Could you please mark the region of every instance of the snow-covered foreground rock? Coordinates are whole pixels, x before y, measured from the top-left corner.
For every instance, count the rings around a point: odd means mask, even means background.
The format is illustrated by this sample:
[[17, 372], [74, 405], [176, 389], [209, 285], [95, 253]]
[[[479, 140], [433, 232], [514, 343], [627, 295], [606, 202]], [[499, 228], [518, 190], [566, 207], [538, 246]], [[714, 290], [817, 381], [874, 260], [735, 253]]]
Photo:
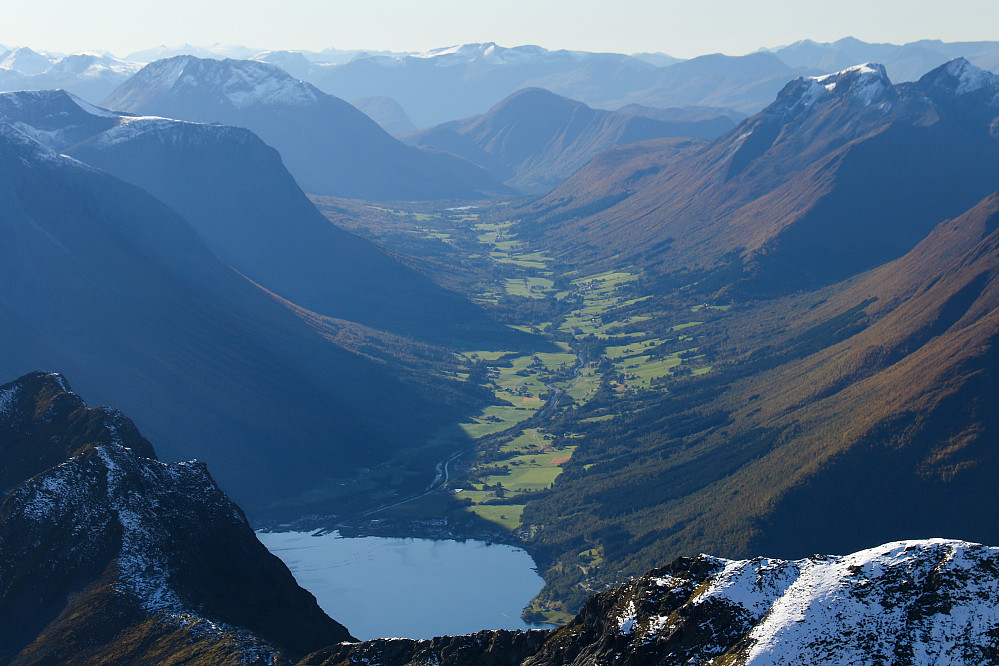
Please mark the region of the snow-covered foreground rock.
[[330, 642], [350, 638], [346, 630], [321, 612], [312, 595], [298, 587], [287, 568], [258, 542], [241, 510], [222, 492], [201, 462], [162, 463], [130, 420], [112, 408], [88, 409], [59, 374], [34, 372], [0, 388], [0, 492], [7, 493], [0, 505], [0, 663], [165, 663], [182, 658], [198, 663], [283, 663]]
[[[952, 540], [932, 539], [894, 542], [845, 556], [817, 556], [795, 561], [760, 558], [735, 562], [711, 557], [682, 558], [618, 588], [592, 597], [576, 621], [554, 634], [541, 652], [525, 664], [601, 663], [630, 664], [794, 664], [817, 663], [854, 664], [996, 664], [999, 647], [999, 548]], [[576, 651], [572, 660], [559, 658]]]

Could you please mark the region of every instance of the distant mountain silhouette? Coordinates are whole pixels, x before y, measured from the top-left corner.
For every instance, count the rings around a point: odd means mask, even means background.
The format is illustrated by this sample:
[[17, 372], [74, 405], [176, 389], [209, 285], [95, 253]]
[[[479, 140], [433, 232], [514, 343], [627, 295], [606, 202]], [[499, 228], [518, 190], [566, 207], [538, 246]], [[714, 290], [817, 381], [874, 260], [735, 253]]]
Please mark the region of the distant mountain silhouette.
[[659, 120], [640, 115], [599, 110], [539, 88], [528, 88], [515, 93], [482, 115], [407, 134], [402, 137], [407, 142], [454, 153], [488, 169], [509, 186], [526, 193], [538, 193], [548, 191], [586, 163], [596, 154], [616, 146], [657, 137], [678, 136], [713, 138], [734, 126], [732, 121], [724, 117], [695, 122]]
[[369, 97], [353, 100], [352, 104], [375, 121], [387, 132], [394, 136], [417, 129], [404, 110], [395, 100], [387, 97]]
[[0, 48], [0, 91], [64, 89], [92, 103], [100, 101], [116, 87], [141, 68], [139, 63], [117, 59], [107, 55], [77, 54], [66, 56], [55, 56], [43, 55], [24, 47], [5, 52]]
[[281, 153], [284, 163], [306, 193], [382, 200], [399, 199], [475, 198], [508, 191], [483, 169], [451, 155], [425, 151], [400, 143], [352, 105], [295, 79], [276, 66], [257, 61], [207, 60], [186, 55], [150, 63], [113, 92], [101, 104], [115, 110], [201, 122], [218, 122], [248, 128]]

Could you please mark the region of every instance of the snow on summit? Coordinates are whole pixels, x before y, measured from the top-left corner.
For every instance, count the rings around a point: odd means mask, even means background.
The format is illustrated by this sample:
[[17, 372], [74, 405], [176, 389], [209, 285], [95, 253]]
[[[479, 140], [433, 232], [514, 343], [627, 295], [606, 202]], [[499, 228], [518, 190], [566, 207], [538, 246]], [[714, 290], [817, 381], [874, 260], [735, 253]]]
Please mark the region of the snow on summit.
[[210, 90], [222, 96], [236, 108], [241, 109], [258, 105], [291, 106], [314, 103], [322, 94], [311, 85], [294, 78], [277, 66], [258, 61], [201, 59], [193, 56], [178, 56], [150, 63], [134, 77], [127, 90], [118, 92], [124, 96], [116, 102], [127, 104], [132, 95], [144, 96], [155, 91], [177, 93], [184, 90]]
[[272, 65], [248, 61], [223, 61], [223, 65], [231, 63], [230, 75], [221, 88], [227, 98], [238, 108], [244, 108], [258, 104], [291, 106], [316, 102], [318, 97], [314, 88], [310, 85], [295, 79], [280, 69]]
[[812, 558], [798, 561], [799, 575], [747, 637], [751, 645], [747, 664], [818, 663], [833, 659], [838, 663], [964, 663], [969, 651], [988, 644], [988, 635], [999, 623], [999, 584], [995, 572], [999, 549], [965, 542], [935, 539], [895, 542], [842, 557]]

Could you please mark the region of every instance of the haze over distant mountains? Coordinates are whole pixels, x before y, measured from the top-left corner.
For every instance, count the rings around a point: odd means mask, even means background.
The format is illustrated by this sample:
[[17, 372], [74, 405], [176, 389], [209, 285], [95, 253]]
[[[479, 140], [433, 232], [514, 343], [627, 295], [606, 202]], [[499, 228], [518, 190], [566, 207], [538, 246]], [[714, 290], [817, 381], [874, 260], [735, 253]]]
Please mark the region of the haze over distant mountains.
[[540, 88], [529, 88], [516, 92], [483, 115], [449, 123], [401, 136], [408, 143], [447, 151], [463, 157], [488, 169], [508, 185], [524, 193], [541, 193], [550, 190], [599, 153], [616, 146], [654, 138], [677, 136], [711, 139], [733, 128], [735, 124], [728, 116], [705, 113], [705, 118], [693, 121], [660, 119], [638, 114], [598, 110]]
[[510, 336], [462, 297], [441, 288], [363, 240], [328, 223], [302, 193], [281, 162], [280, 156], [247, 129], [155, 118], [123, 116], [89, 105], [63, 91], [0, 93], [0, 122], [7, 122], [52, 149], [69, 154], [142, 187], [183, 215], [222, 260], [273, 292], [319, 314], [357, 322], [384, 330], [459, 344], [481, 344], [485, 339]]
[[101, 104], [115, 110], [201, 122], [219, 122], [248, 128], [280, 152], [283, 160], [304, 191], [313, 194], [373, 199], [411, 199], [474, 198], [507, 191], [487, 171], [453, 155], [414, 148], [397, 141], [355, 107], [294, 78], [276, 66], [254, 61], [198, 59], [188, 55], [152, 62], [110, 94]]
[[[786, 82], [799, 75], [820, 75], [867, 62], [883, 62], [889, 77], [896, 82], [912, 81], [931, 69], [956, 57], [966, 57], [972, 64], [991, 71], [999, 71], [999, 42], [946, 43], [936, 40], [924, 40], [903, 45], [866, 43], [849, 37], [828, 44], [805, 41], [742, 56], [706, 55], [683, 61], [660, 53], [631, 55], [548, 50], [537, 46], [503, 47], [489, 42], [442, 48], [419, 54], [328, 49], [321, 52], [297, 51], [265, 51], [234, 45], [159, 47], [129, 54], [124, 63], [105, 54], [101, 64], [71, 75], [43, 75], [44, 61], [54, 62], [62, 56], [24, 53], [0, 66], [0, 90], [66, 88], [95, 104], [145, 62], [182, 55], [210, 58], [252, 59], [272, 63], [328, 93], [350, 101], [376, 97], [394, 99], [416, 126], [422, 128], [483, 113], [517, 90], [537, 86], [595, 107], [613, 110], [632, 103], [655, 107], [706, 106], [730, 107], [742, 113], [755, 113], [767, 104]], [[96, 78], [96, 66], [108, 70]]]
[[41, 54], [24, 47], [7, 50], [0, 47], [0, 91], [60, 89], [65, 89], [89, 101], [98, 101], [142, 67], [141, 63], [118, 59], [106, 54], [77, 54], [68, 56]]

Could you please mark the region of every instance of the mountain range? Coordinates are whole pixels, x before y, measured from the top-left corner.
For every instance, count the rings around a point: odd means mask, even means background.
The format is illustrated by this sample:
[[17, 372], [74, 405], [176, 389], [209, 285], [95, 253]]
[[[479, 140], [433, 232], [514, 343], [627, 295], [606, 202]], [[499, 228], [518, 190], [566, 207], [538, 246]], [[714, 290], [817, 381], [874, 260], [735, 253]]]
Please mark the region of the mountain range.
[[888, 75], [895, 81], [913, 81], [927, 71], [959, 56], [986, 70], [999, 71], [999, 46], [996, 42], [954, 43], [926, 40], [903, 45], [869, 44], [850, 37], [832, 43], [800, 42], [787, 46], [740, 56], [707, 54], [686, 61], [661, 54], [615, 54], [549, 50], [535, 46], [504, 47], [493, 43], [469, 44], [437, 49], [422, 54], [354, 54], [351, 60], [328, 64], [316, 63], [312, 54], [301, 54], [296, 75], [329, 93], [348, 99], [383, 96], [395, 99], [420, 128], [482, 113], [521, 88], [539, 87], [595, 107], [613, 110], [632, 103], [655, 107], [712, 106], [729, 107], [743, 113], [756, 113], [770, 102], [784, 84], [799, 75], [819, 75], [872, 61], [885, 63]]
[[508, 191], [483, 169], [450, 154], [421, 150], [401, 143], [349, 103], [295, 79], [276, 66], [256, 61], [212, 60], [180, 56], [148, 64], [109, 95], [101, 104], [113, 110], [199, 122], [218, 122], [250, 129], [269, 145], [278, 150], [286, 166], [303, 190], [311, 194], [371, 199], [414, 199], [475, 198]]
[[917, 83], [893, 85], [880, 65], [860, 66], [822, 77], [801, 77], [787, 84], [770, 106], [704, 148], [678, 150], [675, 142], [629, 146], [603, 154], [523, 212], [522, 233], [575, 264], [594, 265], [611, 256], [656, 271], [683, 267], [708, 273], [740, 273], [750, 291], [791, 291], [842, 279], [911, 250], [940, 220], [961, 214], [992, 191], [999, 177], [999, 145], [992, 120], [999, 115], [999, 77], [959, 59], [925, 74]]
[[[800, 74], [818, 75], [869, 62], [883, 62], [892, 81], [913, 81], [930, 69], [961, 56], [980, 68], [999, 72], [999, 47], [996, 42], [947, 42], [924, 40], [901, 45], [865, 42], [849, 37], [828, 44], [808, 40], [738, 57], [709, 54], [686, 61], [660, 53], [614, 54], [548, 50], [537, 46], [503, 47], [492, 43], [460, 45], [419, 53], [327, 49], [323, 51], [264, 51], [237, 45], [159, 47], [129, 54], [123, 62], [104, 53], [102, 63], [85, 70], [77, 63], [77, 73], [60, 78], [31, 78], [42, 73], [39, 68], [64, 56], [27, 53], [0, 64], [0, 90], [65, 88], [96, 104], [117, 84], [121, 82], [141, 64], [181, 55], [209, 58], [252, 59], [277, 65], [298, 79], [312, 83], [325, 92], [350, 100], [380, 97], [392, 98], [420, 128], [482, 113], [522, 87], [540, 87], [598, 108], [615, 109], [630, 103], [664, 107], [719, 105], [755, 114], [770, 101], [783, 84]], [[100, 67], [109, 70], [99, 76], [101, 83], [92, 80]]]
[[[792, 559], [816, 552], [848, 552], [893, 539], [947, 535], [989, 543], [999, 539], [991, 506], [980, 494], [996, 467], [996, 423], [986, 407], [995, 390], [996, 287], [999, 170], [994, 161], [997, 78], [958, 59], [909, 84], [889, 88], [878, 66], [790, 84], [774, 104], [710, 146], [684, 154], [674, 146], [639, 145], [599, 158], [603, 190], [592, 193], [598, 203], [631, 174], [657, 164], [632, 196], [664, 197], [662, 183], [695, 183], [705, 202], [683, 208], [683, 194], [630, 219], [660, 235], [606, 247], [611, 235], [590, 246], [608, 254], [660, 243], [661, 255], [617, 257], [667, 266], [646, 288], [650, 294], [685, 293], [696, 302], [730, 305], [727, 316], [703, 324], [697, 350], [713, 365], [711, 374], [658, 395], [637, 395], [619, 406], [619, 418], [591, 425], [550, 494], [527, 504], [523, 520], [535, 528], [539, 561], [560, 563], [545, 579], [565, 596], [586, 570], [614, 580], [687, 552], [721, 552], [740, 558], [764, 551]], [[560, 229], [566, 239], [593, 231], [612, 220], [613, 201], [606, 211]], [[749, 238], [767, 250], [739, 262], [738, 239]], [[694, 262], [712, 256], [731, 263], [728, 269], [699, 271]], [[589, 567], [576, 555], [591, 547], [602, 554], [600, 567]], [[709, 200], [721, 207], [719, 218], [709, 217]], [[567, 197], [569, 211], [584, 205]], [[676, 215], [663, 221], [654, 211]], [[782, 144], [794, 150], [769, 152]]]
[[[103, 109], [65, 91], [0, 93], [0, 309], [0, 375], [23, 376], [0, 391], [0, 662], [177, 661], [334, 664], [847, 663], [991, 663], [999, 659], [997, 548], [999, 519], [993, 488], [999, 423], [991, 406], [999, 387], [999, 76], [958, 57], [902, 84], [889, 75], [954, 50], [987, 64], [995, 44], [871, 45], [849, 39], [831, 44], [805, 42], [735, 58], [716, 54], [690, 60], [468, 45], [421, 54], [355, 54], [341, 65], [316, 63], [312, 54], [272, 51], [249, 61], [177, 57], [153, 62], [116, 89]], [[528, 546], [547, 584], [532, 610], [581, 612], [558, 630], [355, 643], [257, 542], [243, 513], [223, 491], [272, 524], [308, 515], [327, 526], [352, 511], [370, 526], [385, 524], [475, 530], [495, 508], [512, 540]], [[384, 68], [444, 108], [453, 94], [470, 106], [512, 85], [511, 94], [484, 113], [446, 122], [395, 140], [357, 107], [399, 123], [411, 107], [391, 90], [349, 104], [281, 70], [272, 60], [307, 75], [375, 87]], [[454, 424], [510, 425], [480, 409], [532, 372], [540, 378], [534, 416], [473, 445]], [[509, 353], [542, 348], [536, 337], [499, 325], [466, 298], [441, 287], [451, 270], [456, 284], [520, 330], [549, 331], [562, 365]], [[386, 245], [426, 253], [404, 258], [329, 223], [304, 192], [362, 199], [321, 201]], [[543, 483], [505, 487], [506, 471], [538, 462], [513, 442], [533, 439], [552, 463]], [[4, 55], [9, 64], [42, 76], [48, 55], [22, 50]], [[89, 409], [61, 376], [37, 368], [64, 370], [86, 395], [127, 410]], [[665, 376], [640, 378], [631, 347], [659, 360]], [[201, 462], [161, 463], [142, 430], [169, 461], [197, 456], [211, 464], [218, 486]], [[558, 94], [556, 88], [618, 108], [609, 112]], [[851, 62], [862, 54], [885, 54], [891, 65]], [[482, 201], [517, 191], [537, 197]]]
[[560, 183], [599, 153], [617, 146], [660, 137], [678, 136], [711, 139], [734, 127], [735, 123], [723, 114], [694, 121], [653, 119], [641, 114], [598, 110], [540, 88], [529, 88], [518, 91], [489, 110], [486, 114], [403, 135], [405, 141], [414, 145], [434, 148], [456, 154], [489, 170], [507, 185], [524, 193], [544, 193]]
[[128, 60], [121, 60], [108, 55], [82, 53], [65, 56], [43, 55], [25, 47], [21, 47], [4, 51], [0, 46], [0, 91], [64, 89], [91, 102], [99, 101], [141, 68], [141, 63]]

